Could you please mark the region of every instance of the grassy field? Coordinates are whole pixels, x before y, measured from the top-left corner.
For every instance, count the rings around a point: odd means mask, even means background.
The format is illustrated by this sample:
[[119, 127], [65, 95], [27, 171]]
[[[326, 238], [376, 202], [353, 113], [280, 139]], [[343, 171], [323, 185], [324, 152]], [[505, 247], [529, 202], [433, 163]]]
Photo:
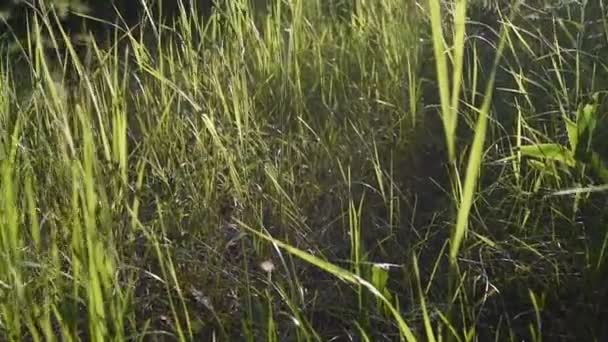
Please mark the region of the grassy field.
[[29, 37], [0, 54], [0, 341], [593, 341], [608, 340], [608, 226], [608, 118], [608, 19], [605, 0], [515, 3], [484, 1], [413, 1], [235, 0], [204, 21], [184, 14], [169, 28], [147, 20], [142, 30], [117, 32], [112, 41], [83, 47], [65, 43], [68, 33], [58, 29], [42, 44], [54, 17], [32, 19]]

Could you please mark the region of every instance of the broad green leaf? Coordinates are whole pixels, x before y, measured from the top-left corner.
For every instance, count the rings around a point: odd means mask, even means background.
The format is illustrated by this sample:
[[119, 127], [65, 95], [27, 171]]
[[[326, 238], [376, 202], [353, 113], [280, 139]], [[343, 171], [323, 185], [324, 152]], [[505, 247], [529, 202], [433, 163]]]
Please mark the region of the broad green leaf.
[[541, 159], [546, 159], [560, 162], [572, 167], [575, 165], [575, 160], [572, 151], [565, 149], [563, 145], [551, 143], [547, 143], [545, 144], [541, 144], [529, 145], [521, 146], [520, 151], [523, 156], [526, 156]]

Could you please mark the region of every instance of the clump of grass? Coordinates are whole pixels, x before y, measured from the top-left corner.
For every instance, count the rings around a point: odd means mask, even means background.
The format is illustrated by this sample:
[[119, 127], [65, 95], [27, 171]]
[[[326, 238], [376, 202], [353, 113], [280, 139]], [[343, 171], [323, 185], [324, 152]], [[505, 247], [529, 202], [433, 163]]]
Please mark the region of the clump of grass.
[[[495, 46], [486, 50], [472, 34], [471, 3], [466, 1], [413, 3], [399, 1], [327, 3], [319, 0], [270, 1], [264, 2], [232, 1], [208, 18], [193, 17], [183, 6], [177, 19], [163, 26], [145, 17], [150, 30], [116, 31], [114, 44], [102, 47], [92, 42], [85, 55], [72, 44], [67, 30], [50, 31], [54, 18], [45, 15], [34, 20], [24, 52], [27, 66], [11, 64], [12, 55], [2, 56], [0, 102], [0, 249], [5, 261], [0, 268], [0, 330], [6, 340], [181, 340], [315, 341], [356, 338], [369, 341], [552, 339], [560, 334], [601, 339], [600, 325], [592, 322], [582, 329], [563, 327], [559, 298], [569, 305], [588, 304], [583, 317], [598, 316], [602, 309], [590, 303], [601, 302], [607, 239], [602, 227], [601, 199], [584, 189], [603, 189], [602, 149], [594, 144], [603, 107], [600, 94], [585, 108], [589, 93], [602, 93], [602, 61], [586, 54], [587, 34], [580, 29], [595, 9], [574, 4], [558, 9], [496, 6], [499, 32], [481, 37]], [[36, 38], [49, 34], [66, 45], [44, 48]], [[531, 14], [550, 21], [539, 26]], [[62, 59], [49, 58], [60, 49]], [[581, 106], [576, 118], [570, 110]]]

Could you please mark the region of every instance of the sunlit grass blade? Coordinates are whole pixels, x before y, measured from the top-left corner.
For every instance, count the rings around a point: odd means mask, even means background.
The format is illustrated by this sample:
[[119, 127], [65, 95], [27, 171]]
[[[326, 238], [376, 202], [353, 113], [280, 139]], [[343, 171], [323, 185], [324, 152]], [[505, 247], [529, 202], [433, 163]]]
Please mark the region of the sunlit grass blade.
[[[451, 130], [452, 139], [455, 139], [456, 129], [458, 125], [459, 108], [463, 72], [464, 55], [466, 32], [466, 21], [468, 0], [456, 0], [454, 12], [454, 26], [453, 49], [454, 52], [453, 61], [451, 99], [450, 109], [451, 113], [449, 117], [451, 120], [449, 126]], [[455, 141], [450, 144], [455, 145]]]
[[501, 31], [498, 45], [494, 61], [486, 87], [482, 104], [478, 114], [477, 122], [475, 127], [472, 145], [470, 149], [464, 181], [462, 197], [460, 200], [456, 222], [451, 240], [450, 253], [450, 263], [455, 264], [460, 248], [467, 231], [470, 211], [473, 204], [484, 153], [484, 147], [488, 122], [494, 89], [494, 83], [497, 71], [502, 54], [507, 42], [508, 27], [504, 25]]
[[[441, 109], [441, 116], [443, 124], [445, 137], [448, 153], [448, 158], [450, 163], [454, 161], [456, 157], [455, 135], [456, 131], [457, 119], [453, 110], [450, 106], [451, 101], [449, 84], [450, 82], [446, 44], [443, 32], [443, 26], [441, 14], [441, 2], [438, 0], [429, 0], [430, 22], [432, 31], [433, 49], [436, 67], [436, 79], [438, 84], [439, 90]], [[464, 28], [459, 29], [458, 33], [464, 34]], [[462, 17], [460, 20], [464, 20]]]

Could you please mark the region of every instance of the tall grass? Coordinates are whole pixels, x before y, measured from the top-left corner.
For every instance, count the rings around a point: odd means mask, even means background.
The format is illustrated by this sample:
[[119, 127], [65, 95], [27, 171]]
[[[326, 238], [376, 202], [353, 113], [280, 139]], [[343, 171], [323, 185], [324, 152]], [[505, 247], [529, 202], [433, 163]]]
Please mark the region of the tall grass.
[[[552, 24], [536, 25], [522, 4], [498, 6], [496, 31], [476, 40], [471, 16], [480, 5], [472, 1], [439, 2], [291, 0], [243, 1], [228, 2], [207, 19], [191, 15], [191, 8], [181, 7], [178, 17], [163, 27], [148, 10], [138, 30], [117, 30], [110, 45], [76, 46], [65, 29], [52, 29], [59, 19], [52, 9], [34, 19], [18, 56], [10, 49], [0, 57], [0, 136], [0, 247], [4, 262], [0, 266], [0, 334], [8, 341], [240, 340], [255, 341], [393, 340], [418, 341], [549, 340], [558, 336], [602, 339], [599, 320], [581, 329], [560, 326], [560, 297], [568, 304], [601, 302], [607, 241], [601, 209], [606, 155], [597, 142], [602, 126], [604, 62], [586, 53], [585, 14], [592, 10], [572, 4], [563, 12], [544, 13]], [[602, 308], [590, 305], [583, 317], [601, 316]], [[42, 46], [46, 36], [53, 48]]]

